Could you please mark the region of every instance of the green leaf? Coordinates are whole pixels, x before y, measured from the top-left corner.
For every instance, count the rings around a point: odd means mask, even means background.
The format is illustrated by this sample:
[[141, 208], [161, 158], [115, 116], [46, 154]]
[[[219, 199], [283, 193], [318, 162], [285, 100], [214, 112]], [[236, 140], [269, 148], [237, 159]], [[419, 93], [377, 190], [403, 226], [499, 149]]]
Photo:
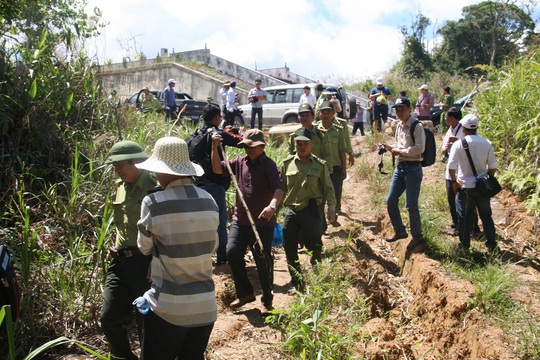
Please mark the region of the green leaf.
[[37, 91], [37, 78], [33, 79], [30, 89], [29, 94], [30, 101], [31, 100], [32, 100], [36, 97]]

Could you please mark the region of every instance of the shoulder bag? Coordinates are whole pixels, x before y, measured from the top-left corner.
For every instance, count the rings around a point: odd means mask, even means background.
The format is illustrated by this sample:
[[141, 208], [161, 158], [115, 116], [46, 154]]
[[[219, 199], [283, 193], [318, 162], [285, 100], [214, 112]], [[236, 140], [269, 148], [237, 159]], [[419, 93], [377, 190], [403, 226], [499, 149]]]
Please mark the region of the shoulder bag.
[[494, 196], [500, 192], [502, 188], [495, 176], [491, 176], [487, 175], [486, 177], [479, 178], [474, 165], [467, 141], [464, 137], [461, 141], [465, 150], [472, 169], [474, 175], [476, 179], [476, 190], [481, 196], [485, 197], [490, 198]]

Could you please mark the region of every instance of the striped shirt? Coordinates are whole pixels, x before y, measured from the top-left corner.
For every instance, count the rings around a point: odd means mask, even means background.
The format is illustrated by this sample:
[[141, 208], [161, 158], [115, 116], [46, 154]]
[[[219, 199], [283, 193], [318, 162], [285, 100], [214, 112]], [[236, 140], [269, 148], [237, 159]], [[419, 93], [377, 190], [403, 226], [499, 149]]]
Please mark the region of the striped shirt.
[[187, 327], [204, 326], [215, 322], [217, 318], [217, 307], [212, 276], [212, 264], [211, 255], [217, 246], [217, 228], [219, 223], [218, 208], [210, 194], [192, 184], [190, 179], [185, 178], [171, 182], [163, 191], [152, 193], [144, 198], [141, 207], [141, 217], [138, 223], [138, 246], [142, 253], [153, 255], [151, 266], [152, 283], [151, 288], [144, 295], [154, 313], [173, 325]]

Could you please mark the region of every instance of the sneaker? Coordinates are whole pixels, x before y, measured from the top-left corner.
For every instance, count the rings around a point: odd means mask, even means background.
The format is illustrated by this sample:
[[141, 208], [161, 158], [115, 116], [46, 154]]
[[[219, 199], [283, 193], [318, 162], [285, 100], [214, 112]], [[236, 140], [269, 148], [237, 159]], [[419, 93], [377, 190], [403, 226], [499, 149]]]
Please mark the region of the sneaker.
[[394, 242], [398, 240], [407, 238], [408, 236], [408, 234], [406, 233], [397, 233], [390, 237], [385, 239], [387, 243], [388, 242]]

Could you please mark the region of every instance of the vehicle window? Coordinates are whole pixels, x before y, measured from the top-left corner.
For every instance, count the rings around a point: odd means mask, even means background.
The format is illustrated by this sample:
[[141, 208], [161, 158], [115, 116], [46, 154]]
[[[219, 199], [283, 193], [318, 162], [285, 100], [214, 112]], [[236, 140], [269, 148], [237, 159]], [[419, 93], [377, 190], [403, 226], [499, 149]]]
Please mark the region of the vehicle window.
[[264, 101], [263, 104], [272, 103], [274, 102], [274, 96], [276, 91], [274, 90], [271, 90], [267, 91], [267, 100]]
[[275, 97], [274, 103], [285, 103], [290, 101], [287, 101], [287, 90], [283, 89], [285, 90], [277, 90]]
[[301, 100], [300, 99], [301, 95], [305, 92], [303, 91], [305, 90], [297, 88], [299, 89], [291, 89], [293, 90], [292, 101], [290, 102], [297, 103]]

